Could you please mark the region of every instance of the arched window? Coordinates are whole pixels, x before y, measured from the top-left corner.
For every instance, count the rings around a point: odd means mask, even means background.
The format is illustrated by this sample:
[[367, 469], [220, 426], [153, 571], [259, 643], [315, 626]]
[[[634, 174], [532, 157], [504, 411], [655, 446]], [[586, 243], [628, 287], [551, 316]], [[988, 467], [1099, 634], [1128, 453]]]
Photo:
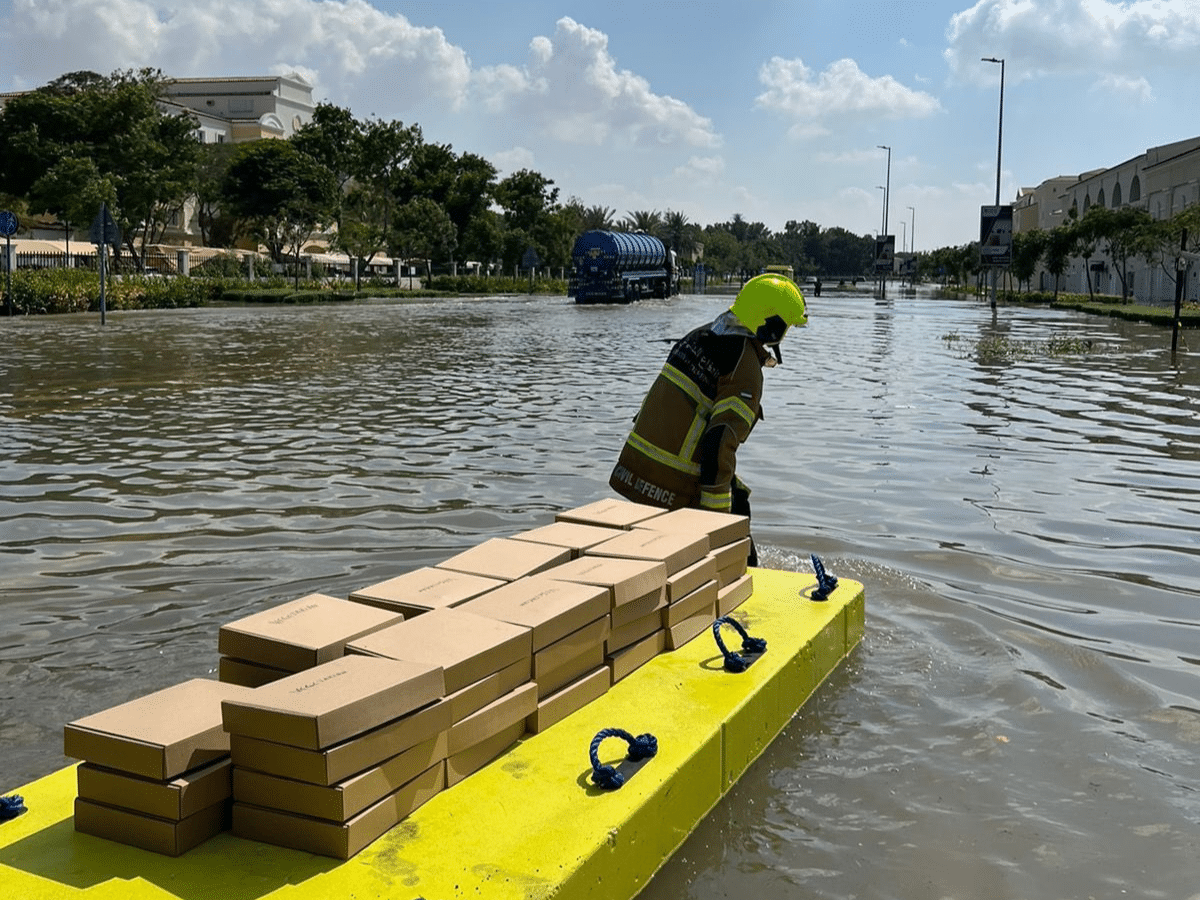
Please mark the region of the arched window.
[[1105, 207], [1105, 193], [1103, 188], [1101, 188], [1098, 194], [1096, 204], [1101, 207]]
[[1135, 175], [1132, 180], [1130, 187], [1129, 203], [1140, 201], [1140, 176]]
[[1122, 195], [1121, 186], [1119, 182], [1114, 185], [1111, 205], [1114, 209], [1119, 208], [1122, 204]]
[[1083, 206], [1083, 213], [1086, 214], [1091, 206], [1091, 201], [1090, 196], [1085, 196]]

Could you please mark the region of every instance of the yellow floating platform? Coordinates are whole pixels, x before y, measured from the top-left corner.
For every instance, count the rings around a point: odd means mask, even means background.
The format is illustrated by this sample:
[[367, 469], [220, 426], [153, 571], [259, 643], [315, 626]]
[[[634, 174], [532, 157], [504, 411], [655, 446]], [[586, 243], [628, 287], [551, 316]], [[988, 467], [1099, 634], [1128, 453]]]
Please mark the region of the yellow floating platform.
[[[538, 898], [617, 900], [634, 897], [863, 636], [865, 602], [863, 585], [843, 578], [824, 603], [807, 599], [816, 582], [812, 575], [756, 569], [753, 595], [732, 614], [751, 636], [767, 640], [767, 650], [742, 673], [728, 673], [709, 629], [681, 648], [655, 657], [586, 707], [541, 733], [527, 736], [490, 765], [437, 796], [359, 854], [344, 862], [221, 834], [176, 859], [74, 832], [72, 817], [77, 777], [73, 765], [16, 790], [25, 800], [29, 812], [0, 825], [0, 883], [7, 898], [161, 898], [243, 900], [262, 898], [346, 898], [534, 900]], [[599, 731], [609, 728], [656, 736], [659, 751], [615, 791], [594, 787], [588, 749]], [[610, 737], [598, 747], [601, 764], [617, 766], [629, 748], [624, 741]], [[728, 650], [740, 651], [740, 637], [728, 626], [720, 632]]]

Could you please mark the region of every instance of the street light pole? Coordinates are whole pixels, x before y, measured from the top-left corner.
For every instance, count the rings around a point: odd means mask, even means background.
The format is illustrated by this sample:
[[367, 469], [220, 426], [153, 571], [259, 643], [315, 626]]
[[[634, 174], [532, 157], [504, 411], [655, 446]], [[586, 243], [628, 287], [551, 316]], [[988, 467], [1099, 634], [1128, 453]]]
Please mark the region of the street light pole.
[[915, 254], [915, 208], [912, 206], [905, 207], [911, 212], [911, 224], [909, 230], [909, 244], [913, 253]]
[[981, 61], [1000, 64], [1001, 68], [999, 103], [999, 114], [997, 160], [996, 186], [995, 195], [995, 205], [1000, 206], [1001, 157], [1002, 153], [1003, 111], [1005, 60], [1001, 58], [987, 57], [989, 58], [981, 58]]
[[[1000, 205], [1001, 189], [1001, 164], [1003, 121], [1003, 103], [1005, 62], [1004, 58], [985, 57], [980, 60], [986, 62], [997, 63], [1001, 66], [998, 131], [996, 184], [995, 195], [995, 204], [998, 209]], [[992, 282], [991, 304], [992, 311], [996, 309], [996, 300], [998, 276], [998, 272], [993, 266], [992, 273]]]
[[887, 189], [884, 185], [876, 185], [877, 189], [884, 191], [884, 198], [883, 209], [881, 215], [881, 227], [880, 236], [882, 237], [886, 236], [887, 195], [886, 193]]
[[891, 146], [877, 145], [878, 149], [885, 149], [887, 152], [887, 168], [884, 205], [883, 228], [885, 238], [887, 234], [888, 213], [888, 209], [890, 197], [890, 168]]

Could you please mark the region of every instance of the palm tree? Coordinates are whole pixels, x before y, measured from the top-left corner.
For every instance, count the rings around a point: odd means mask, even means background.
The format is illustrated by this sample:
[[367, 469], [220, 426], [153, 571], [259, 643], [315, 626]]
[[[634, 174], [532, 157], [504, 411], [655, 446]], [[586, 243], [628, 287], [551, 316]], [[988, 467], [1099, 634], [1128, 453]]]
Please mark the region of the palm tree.
[[615, 210], [604, 206], [592, 206], [583, 210], [580, 222], [581, 230], [585, 231], [592, 230], [612, 230], [614, 223]]
[[656, 211], [632, 211], [627, 213], [626, 218], [622, 220], [621, 225], [624, 229], [635, 232], [644, 232], [658, 237], [663, 228], [663, 220], [661, 214]]

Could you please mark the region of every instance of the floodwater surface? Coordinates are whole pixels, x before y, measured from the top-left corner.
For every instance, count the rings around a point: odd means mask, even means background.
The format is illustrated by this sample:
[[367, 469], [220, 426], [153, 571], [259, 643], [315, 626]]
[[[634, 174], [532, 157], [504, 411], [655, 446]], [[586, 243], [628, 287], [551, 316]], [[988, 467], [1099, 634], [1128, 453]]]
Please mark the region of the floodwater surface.
[[[807, 572], [814, 552], [831, 572], [866, 584], [866, 637], [642, 893], [647, 900], [737, 898], [1200, 898], [1200, 358], [1190, 331], [1173, 359], [1168, 330], [1080, 314], [899, 293], [885, 297], [831, 292], [810, 300], [810, 325], [785, 338], [783, 366], [765, 372], [764, 418], [739, 456], [739, 472], [753, 489], [754, 532], [763, 566]], [[615, 307], [578, 307], [563, 298], [524, 297], [128, 313], [0, 321], [0, 790], [2, 794], [63, 765], [62, 726], [69, 720], [214, 669], [220, 624], [314, 590], [338, 596], [505, 534], [550, 522], [557, 511], [611, 495], [606, 478], [643, 394], [674, 338], [718, 314], [730, 300], [710, 294]]]

